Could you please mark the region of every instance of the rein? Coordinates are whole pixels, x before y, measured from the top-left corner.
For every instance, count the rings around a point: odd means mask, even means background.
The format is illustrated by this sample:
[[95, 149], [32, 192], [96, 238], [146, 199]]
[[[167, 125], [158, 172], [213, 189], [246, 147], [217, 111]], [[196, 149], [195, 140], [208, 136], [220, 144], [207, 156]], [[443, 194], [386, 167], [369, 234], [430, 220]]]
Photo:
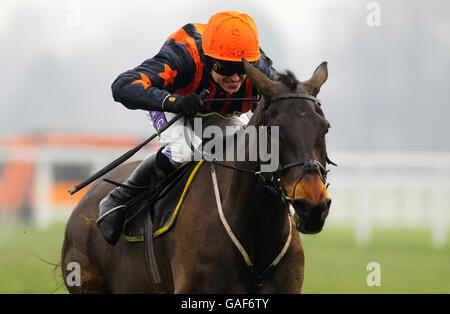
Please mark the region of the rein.
[[223, 98], [209, 99], [205, 99], [204, 98], [203, 103], [214, 102], [223, 102], [228, 101], [235, 102], [240, 101], [238, 102], [245, 101], [250, 101], [254, 103], [258, 103], [260, 100], [260, 95], [259, 95], [255, 98]]

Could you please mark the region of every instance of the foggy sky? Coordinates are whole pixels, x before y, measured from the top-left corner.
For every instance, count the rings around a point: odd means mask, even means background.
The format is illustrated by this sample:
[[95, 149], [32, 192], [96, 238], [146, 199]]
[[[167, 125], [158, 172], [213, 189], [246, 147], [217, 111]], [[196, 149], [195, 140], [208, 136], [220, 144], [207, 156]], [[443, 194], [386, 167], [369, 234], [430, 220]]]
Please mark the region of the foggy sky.
[[[450, 150], [449, 123], [450, 40], [450, 3], [438, 0], [430, 1], [407, 0], [375, 1], [381, 5], [381, 26], [370, 27], [367, 23], [367, 1], [319, 1], [315, 0], [293, 1], [229, 1], [220, 4], [215, 1], [80, 1], [32, 1], [2, 0], [0, 7], [0, 135], [47, 132], [94, 132], [138, 135], [147, 138], [152, 132], [151, 123], [142, 111], [130, 111], [112, 99], [110, 85], [119, 74], [136, 66], [156, 54], [166, 38], [180, 27], [189, 22], [206, 23], [210, 15], [222, 10], [231, 9], [246, 12], [252, 16], [259, 28], [261, 45], [278, 70], [291, 69], [300, 80], [307, 80], [321, 61], [328, 61], [329, 78], [319, 94], [325, 114], [332, 126], [327, 139], [329, 149], [350, 150]], [[80, 8], [79, 25], [73, 25], [74, 9]]]

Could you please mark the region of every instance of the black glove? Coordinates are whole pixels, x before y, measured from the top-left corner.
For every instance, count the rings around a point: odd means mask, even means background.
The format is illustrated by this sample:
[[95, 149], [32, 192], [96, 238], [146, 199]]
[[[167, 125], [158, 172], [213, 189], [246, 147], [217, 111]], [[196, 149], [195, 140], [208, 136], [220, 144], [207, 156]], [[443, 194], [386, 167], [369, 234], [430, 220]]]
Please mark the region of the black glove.
[[165, 99], [162, 106], [163, 111], [166, 111], [176, 113], [180, 113], [186, 116], [193, 116], [197, 113], [201, 112], [203, 113], [212, 111], [205, 105], [203, 103], [199, 95], [193, 93], [188, 95], [184, 96], [174, 94], [167, 97]]

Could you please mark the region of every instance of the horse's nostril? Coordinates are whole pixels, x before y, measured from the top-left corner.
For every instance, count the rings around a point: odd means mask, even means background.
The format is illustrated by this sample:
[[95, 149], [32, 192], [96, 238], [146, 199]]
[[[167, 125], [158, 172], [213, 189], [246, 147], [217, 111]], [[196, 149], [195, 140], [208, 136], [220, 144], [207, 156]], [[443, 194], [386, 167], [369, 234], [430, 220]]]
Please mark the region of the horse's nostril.
[[323, 213], [323, 212], [327, 210], [327, 203], [323, 202], [317, 203], [319, 204], [314, 204], [306, 200], [302, 199], [298, 200], [293, 201], [293, 206], [296, 211], [300, 217], [307, 219], [317, 219], [321, 217]]
[[331, 200], [327, 199], [323, 200], [318, 203], [313, 203], [304, 199], [296, 199], [292, 204], [298, 217], [297, 222], [297, 228], [301, 233], [312, 234], [320, 232], [322, 229], [329, 212], [329, 209], [331, 204]]

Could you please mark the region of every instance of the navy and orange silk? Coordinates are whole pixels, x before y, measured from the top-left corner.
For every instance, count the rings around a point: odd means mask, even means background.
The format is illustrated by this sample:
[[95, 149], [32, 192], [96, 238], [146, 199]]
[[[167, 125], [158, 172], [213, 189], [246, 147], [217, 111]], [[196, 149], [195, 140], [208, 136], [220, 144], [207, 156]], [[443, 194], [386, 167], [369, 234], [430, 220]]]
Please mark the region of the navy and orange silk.
[[[187, 95], [194, 92], [198, 93], [207, 88], [210, 93], [205, 99], [224, 98], [249, 98], [257, 96], [257, 92], [248, 77], [244, 82], [238, 92], [232, 95], [227, 94], [219, 85], [214, 82], [203, 61], [202, 45], [201, 40], [205, 24], [187, 24], [170, 36], [166, 41], [157, 55], [145, 61], [141, 65], [118, 76], [112, 85], [112, 90], [114, 99], [130, 109], [141, 109], [151, 111], [161, 111], [161, 105], [164, 98], [169, 94]], [[252, 102], [226, 102], [211, 104], [211, 109], [215, 112], [222, 114], [237, 112], [245, 113], [251, 109]], [[272, 60], [261, 51], [261, 57], [255, 66], [273, 80], [277, 78], [277, 72], [272, 66]]]

